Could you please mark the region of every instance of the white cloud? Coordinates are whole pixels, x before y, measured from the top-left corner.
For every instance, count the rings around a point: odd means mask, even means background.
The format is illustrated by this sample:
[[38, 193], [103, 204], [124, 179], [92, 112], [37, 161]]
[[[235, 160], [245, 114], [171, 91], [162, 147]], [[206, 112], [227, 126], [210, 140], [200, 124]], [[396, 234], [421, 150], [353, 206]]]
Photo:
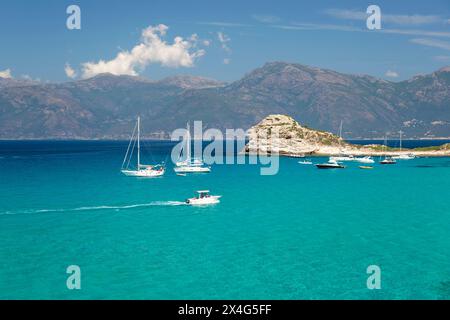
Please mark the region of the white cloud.
[[433, 47], [442, 49], [450, 51], [450, 42], [443, 41], [434, 39], [424, 38], [414, 38], [416, 39], [411, 39], [410, 42], [413, 43], [425, 46]]
[[222, 32], [219, 32], [217, 33], [218, 39], [221, 44], [222, 49], [229, 53], [231, 53], [231, 50], [228, 44], [231, 40], [229, 36], [228, 36]]
[[226, 65], [230, 64], [231, 60], [232, 59], [226, 58], [223, 60], [223, 64], [227, 64]]
[[[297, 30], [301, 31], [308, 30], [328, 30], [332, 31], [355, 32], [360, 32], [375, 33], [371, 31], [364, 27], [358, 27], [342, 25], [330, 24], [301, 23], [294, 23], [290, 25], [274, 25], [271, 27], [287, 30]], [[443, 37], [450, 38], [450, 32], [440, 31], [414, 30], [415, 29], [383, 29], [375, 31], [378, 33], [396, 34], [405, 35], [422, 36], [426, 36]]]
[[[416, 14], [412, 15], [390, 14], [386, 14], [382, 12], [382, 21], [384, 22], [401, 25], [420, 25], [437, 23], [441, 23], [446, 20], [437, 15], [424, 15]], [[325, 11], [326, 14], [335, 18], [347, 20], [367, 20], [368, 14], [364, 12], [355, 10], [337, 9], [330, 9]]]
[[252, 18], [262, 23], [275, 23], [279, 21], [280, 19], [279, 17], [271, 15], [258, 15], [254, 14], [256, 15], [252, 15]]
[[114, 59], [108, 61], [102, 60], [95, 62], [87, 62], [82, 64], [83, 74], [83, 78], [88, 78], [101, 73], [111, 73], [117, 75], [137, 75], [142, 71], [150, 64], [155, 63], [159, 63], [163, 66], [170, 67], [192, 67], [195, 60], [205, 54], [204, 49], [195, 49], [198, 38], [195, 34], [190, 37], [186, 40], [179, 36], [175, 37], [171, 45], [162, 39], [166, 34], [168, 29], [166, 25], [161, 24], [157, 26], [150, 26], [142, 31], [141, 42], [129, 51], [124, 50], [118, 53]]
[[0, 78], [4, 78], [8, 79], [12, 78], [11, 71], [10, 69], [5, 69], [7, 70], [0, 71]]
[[203, 45], [206, 46], [210, 46], [211, 42], [210, 40], [203, 40]]
[[449, 62], [450, 60], [450, 56], [443, 55], [440, 55], [432, 57], [435, 59], [433, 60], [444, 62]]
[[398, 73], [394, 71], [388, 70], [385, 74], [386, 77], [395, 78], [399, 77], [399, 74]]
[[247, 24], [228, 22], [217, 21], [213, 21], [211, 22], [197, 22], [197, 24], [204, 25], [214, 26], [219, 27], [247, 27], [251, 26]]
[[66, 63], [64, 70], [67, 77], [72, 79], [76, 78], [77, 74], [75, 70], [69, 65], [71, 64]]

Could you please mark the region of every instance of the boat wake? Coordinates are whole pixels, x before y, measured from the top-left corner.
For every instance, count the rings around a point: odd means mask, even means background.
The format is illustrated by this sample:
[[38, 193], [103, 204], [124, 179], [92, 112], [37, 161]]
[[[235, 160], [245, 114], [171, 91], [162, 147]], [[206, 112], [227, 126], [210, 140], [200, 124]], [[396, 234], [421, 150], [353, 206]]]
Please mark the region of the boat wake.
[[30, 210], [14, 211], [10, 211], [0, 212], [0, 215], [29, 214], [48, 213], [74, 212], [83, 211], [89, 211], [112, 210], [117, 210], [115, 211], [130, 209], [147, 207], [156, 206], [182, 206], [187, 204], [185, 202], [177, 201], [154, 201], [154, 202], [139, 204], [135, 204], [119, 206], [110, 206], [106, 205], [98, 206], [91, 206], [74, 208], [60, 209], [42, 209]]

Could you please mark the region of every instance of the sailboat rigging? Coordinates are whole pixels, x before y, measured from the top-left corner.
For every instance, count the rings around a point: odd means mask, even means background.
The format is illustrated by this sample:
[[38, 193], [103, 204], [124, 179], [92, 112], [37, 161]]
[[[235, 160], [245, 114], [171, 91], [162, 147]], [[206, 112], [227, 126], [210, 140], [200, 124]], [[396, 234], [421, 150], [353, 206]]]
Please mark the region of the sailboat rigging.
[[[162, 164], [151, 165], [141, 164], [141, 149], [140, 130], [141, 132], [140, 123], [140, 117], [138, 117], [136, 125], [134, 129], [123, 161], [122, 166], [121, 172], [127, 176], [142, 177], [156, 177], [164, 175], [165, 171], [164, 165]], [[137, 144], [137, 159], [136, 168], [131, 168], [130, 164], [133, 155], [134, 149]], [[137, 134], [135, 134], [137, 129]]]
[[[188, 173], [208, 173], [211, 171], [210, 167], [205, 166], [202, 159], [193, 158], [191, 155], [191, 142], [190, 127], [188, 122], [187, 127], [186, 133], [187, 132], [185, 140], [186, 140], [186, 144], [183, 151], [185, 159], [180, 161], [176, 161], [174, 170], [177, 174]], [[181, 153], [180, 156], [181, 159]]]

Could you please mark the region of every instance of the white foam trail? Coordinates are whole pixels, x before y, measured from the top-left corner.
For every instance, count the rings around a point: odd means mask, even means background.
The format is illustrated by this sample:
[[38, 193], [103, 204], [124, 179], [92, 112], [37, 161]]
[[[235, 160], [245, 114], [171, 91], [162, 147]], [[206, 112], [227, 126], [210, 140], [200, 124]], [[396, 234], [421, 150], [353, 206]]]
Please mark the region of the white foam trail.
[[186, 205], [186, 202], [174, 201], [155, 201], [149, 203], [118, 206], [110, 206], [104, 205], [100, 206], [78, 207], [79, 208], [57, 209], [46, 209], [32, 210], [28, 210], [13, 212], [12, 211], [0, 212], [0, 215], [27, 214], [40, 213], [52, 213], [63, 212], [84, 211], [88, 211], [109, 210], [107, 209], [114, 210], [120, 210], [137, 208], [141, 207], [160, 206], [177, 206]]

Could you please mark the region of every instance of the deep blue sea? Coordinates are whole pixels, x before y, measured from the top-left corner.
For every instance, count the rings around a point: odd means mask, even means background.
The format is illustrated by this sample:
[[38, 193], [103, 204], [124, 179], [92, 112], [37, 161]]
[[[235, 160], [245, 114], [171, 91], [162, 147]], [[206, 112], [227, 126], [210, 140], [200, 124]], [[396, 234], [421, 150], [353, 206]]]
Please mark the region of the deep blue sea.
[[[392, 166], [375, 165], [374, 170], [362, 170], [350, 162], [345, 170], [318, 170], [314, 166], [302, 165], [295, 158], [281, 158], [279, 174], [261, 177], [259, 165], [213, 165], [211, 174], [177, 176], [169, 162], [165, 177], [153, 179], [129, 178], [119, 172], [128, 142], [0, 141], [0, 299], [450, 299], [450, 158], [423, 158], [401, 162]], [[198, 208], [182, 205], [182, 201], [200, 189], [210, 189], [213, 194], [222, 195], [221, 204]], [[148, 142], [152, 161], [167, 161], [173, 142]], [[81, 267], [81, 290], [68, 290], [66, 269], [70, 264]], [[378, 265], [381, 269], [381, 290], [369, 290], [366, 286], [368, 265]], [[403, 141], [405, 147], [441, 144], [447, 141]], [[325, 158], [314, 158], [313, 162], [322, 162]]]

